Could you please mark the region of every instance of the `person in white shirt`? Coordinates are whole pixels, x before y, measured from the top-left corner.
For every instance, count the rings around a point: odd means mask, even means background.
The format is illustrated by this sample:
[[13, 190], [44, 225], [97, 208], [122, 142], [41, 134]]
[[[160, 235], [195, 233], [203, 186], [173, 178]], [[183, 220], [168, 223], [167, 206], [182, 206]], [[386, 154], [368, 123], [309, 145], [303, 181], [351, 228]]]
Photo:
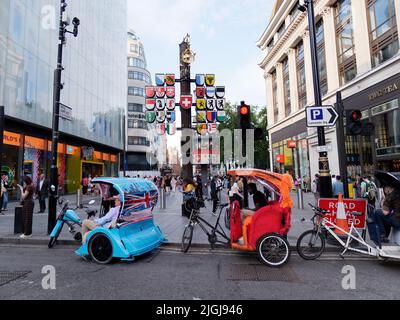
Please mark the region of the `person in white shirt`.
[[97, 219], [91, 220], [87, 219], [83, 221], [82, 226], [82, 232], [83, 238], [82, 243], [84, 244], [90, 232], [94, 230], [99, 227], [110, 228], [110, 226], [114, 224], [117, 220], [119, 216], [121, 208], [121, 201], [120, 196], [118, 196], [114, 198], [115, 202], [115, 207], [110, 209], [110, 211], [104, 217]]

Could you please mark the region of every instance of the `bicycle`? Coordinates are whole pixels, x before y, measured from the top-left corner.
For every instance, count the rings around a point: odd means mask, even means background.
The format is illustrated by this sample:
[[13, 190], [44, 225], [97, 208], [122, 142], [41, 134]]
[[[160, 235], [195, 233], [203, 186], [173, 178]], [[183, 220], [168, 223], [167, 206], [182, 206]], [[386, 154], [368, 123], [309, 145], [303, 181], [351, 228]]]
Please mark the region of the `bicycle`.
[[[189, 218], [189, 222], [184, 231], [182, 238], [182, 252], [187, 253], [192, 243], [194, 227], [198, 225], [208, 237], [208, 240], [211, 246], [211, 249], [214, 249], [216, 244], [222, 244], [226, 246], [230, 246], [230, 238], [225, 232], [220, 223], [222, 212], [224, 208], [229, 207], [229, 204], [219, 204], [217, 208], [221, 210], [220, 211], [215, 225], [211, 224], [200, 216], [200, 204], [196, 201], [194, 206], [191, 209], [191, 214]], [[226, 242], [218, 240], [221, 236]], [[206, 229], [210, 227], [210, 232]]]
[[[399, 258], [399, 256], [392, 254], [394, 250], [389, 247], [382, 249], [380, 244], [375, 248], [368, 244], [363, 237], [355, 227], [355, 218], [358, 217], [363, 216], [363, 213], [355, 212], [350, 213], [353, 217], [349, 232], [348, 232], [337, 226], [337, 225], [324, 217], [330, 212], [309, 204], [315, 214], [311, 220], [314, 225], [314, 228], [301, 234], [297, 243], [297, 251], [302, 258], [306, 260], [317, 260], [323, 253], [326, 246], [326, 237], [323, 233], [323, 229], [337, 240], [344, 249], [340, 256], [343, 258], [347, 251], [351, 251], [372, 256], [385, 259], [390, 258]], [[333, 230], [339, 230], [347, 236], [347, 239], [343, 240]], [[352, 242], [359, 243], [367, 249], [359, 249], [351, 246]]]

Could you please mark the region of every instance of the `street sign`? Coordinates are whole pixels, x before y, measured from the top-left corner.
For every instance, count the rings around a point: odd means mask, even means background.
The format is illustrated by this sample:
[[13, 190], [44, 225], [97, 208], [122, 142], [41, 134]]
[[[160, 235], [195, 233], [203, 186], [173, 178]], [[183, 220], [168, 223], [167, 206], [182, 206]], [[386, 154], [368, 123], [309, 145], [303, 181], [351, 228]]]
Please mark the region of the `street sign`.
[[[344, 199], [344, 205], [349, 227], [350, 227], [353, 219], [355, 219], [354, 224], [355, 222], [355, 228], [362, 230], [366, 230], [367, 208], [368, 201], [364, 200], [350, 200]], [[337, 211], [338, 199], [319, 199], [319, 207], [324, 210], [331, 212], [323, 217], [328, 220], [335, 224]], [[355, 217], [350, 214], [353, 212], [358, 212], [364, 214], [361, 216]]]
[[331, 152], [332, 150], [332, 145], [328, 145], [324, 146], [317, 146], [317, 152], [320, 153], [327, 152]]
[[59, 115], [60, 117], [69, 121], [72, 121], [72, 108], [69, 107], [65, 105], [60, 103]]
[[307, 107], [306, 110], [307, 127], [331, 127], [335, 126], [338, 119], [339, 115], [333, 106], [315, 106], [313, 107]]

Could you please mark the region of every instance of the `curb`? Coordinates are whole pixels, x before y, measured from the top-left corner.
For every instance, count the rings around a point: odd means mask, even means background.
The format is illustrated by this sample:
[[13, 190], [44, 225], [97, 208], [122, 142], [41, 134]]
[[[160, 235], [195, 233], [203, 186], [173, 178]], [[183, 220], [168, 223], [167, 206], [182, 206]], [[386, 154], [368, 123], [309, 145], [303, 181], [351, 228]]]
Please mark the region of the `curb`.
[[[50, 240], [46, 239], [29, 239], [7, 238], [0, 238], [0, 245], [20, 245], [47, 246]], [[56, 245], [60, 246], [73, 247], [79, 248], [79, 244], [75, 241], [71, 240], [58, 240]], [[328, 246], [325, 248], [325, 252], [330, 253], [341, 253], [344, 249], [341, 247]], [[181, 248], [181, 243], [166, 242], [160, 247], [171, 248]], [[210, 244], [191, 243], [191, 248], [206, 249], [204, 248], [210, 249]], [[215, 249], [225, 249], [231, 252], [231, 249], [225, 246], [221, 245], [215, 245]], [[290, 246], [291, 252], [296, 252], [297, 250], [296, 246]]]

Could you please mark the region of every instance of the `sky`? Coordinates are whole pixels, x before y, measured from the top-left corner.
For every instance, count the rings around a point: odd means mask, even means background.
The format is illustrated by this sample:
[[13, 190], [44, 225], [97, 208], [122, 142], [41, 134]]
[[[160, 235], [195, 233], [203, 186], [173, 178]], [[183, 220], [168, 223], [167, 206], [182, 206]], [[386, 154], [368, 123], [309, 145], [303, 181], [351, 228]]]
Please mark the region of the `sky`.
[[[188, 32], [191, 37], [191, 48], [196, 54], [196, 59], [191, 68], [192, 78], [197, 74], [216, 74], [216, 86], [226, 86], [226, 100], [235, 104], [244, 101], [250, 105], [262, 108], [266, 106], [266, 97], [265, 82], [262, 69], [258, 65], [264, 57], [262, 51], [255, 45], [267, 27], [275, 0], [132, 0], [128, 0], [128, 27], [134, 30], [144, 45], [148, 68], [152, 75], [153, 83], [155, 73], [175, 73], [179, 79], [179, 45]], [[168, 138], [168, 144], [178, 147], [180, 143], [180, 133]], [[180, 123], [180, 112], [177, 112], [177, 122]]]
[[144, 1], [128, 0], [128, 26], [134, 30], [144, 44], [148, 67], [153, 77], [155, 73], [175, 73], [179, 76], [179, 44], [188, 32], [191, 37], [191, 46], [196, 55], [196, 60], [192, 65], [192, 77], [197, 73], [210, 73], [216, 75], [216, 86], [226, 86], [226, 99], [233, 103], [245, 100], [248, 104], [264, 107], [266, 103], [265, 83], [262, 69], [257, 65], [262, 61], [263, 55], [256, 43], [267, 26], [274, 0], [148, 0]]

